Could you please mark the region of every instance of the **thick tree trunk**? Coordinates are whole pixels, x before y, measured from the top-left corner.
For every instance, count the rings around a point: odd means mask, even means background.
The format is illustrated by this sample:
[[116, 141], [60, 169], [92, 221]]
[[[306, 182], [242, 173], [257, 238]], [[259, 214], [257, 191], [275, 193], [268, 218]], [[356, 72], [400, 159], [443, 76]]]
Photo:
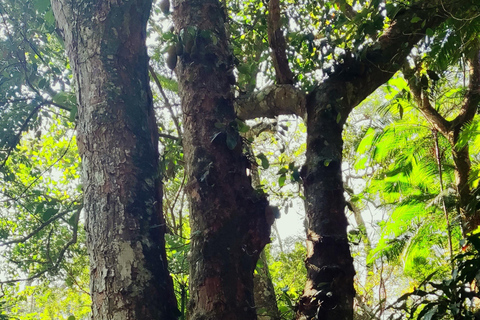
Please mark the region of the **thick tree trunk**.
[[233, 58], [228, 46], [224, 28], [224, 12], [218, 0], [185, 0], [175, 2], [173, 16], [176, 32], [181, 36], [184, 47], [176, 68], [184, 118], [184, 151], [188, 181], [186, 188], [190, 199], [190, 213], [192, 233], [190, 271], [190, 316], [192, 320], [205, 319], [243, 320], [256, 319], [253, 289], [253, 272], [260, 253], [269, 239], [270, 228], [268, 216], [268, 203], [264, 195], [254, 191], [246, 172], [250, 164], [242, 152], [242, 142], [236, 125], [231, 86], [233, 75]]
[[147, 70], [148, 60], [145, 43], [147, 22], [151, 5], [150, 0], [141, 0], [124, 2], [52, 0], [52, 5], [59, 27], [64, 35], [66, 47], [75, 78], [78, 103], [77, 141], [82, 160], [84, 192], [84, 206], [86, 214], [87, 245], [90, 257], [90, 267], [92, 306], [92, 315], [94, 320], [107, 319], [131, 320], [144, 319], [176, 319], [177, 310], [172, 281], [168, 274], [164, 240], [165, 227], [161, 209], [162, 193], [160, 177], [158, 170], [158, 139]]
[[355, 294], [353, 283], [354, 274], [353, 261], [350, 252], [346, 229], [348, 224], [345, 214], [345, 200], [341, 170], [343, 141], [342, 140], [342, 128], [344, 121], [337, 121], [338, 112], [336, 108], [335, 98], [322, 108], [308, 109], [306, 162], [302, 172], [302, 176], [304, 183], [306, 202], [306, 212], [308, 224], [307, 235], [307, 255], [306, 259], [307, 275], [307, 282], [297, 310], [297, 319], [353, 319], [353, 301]]

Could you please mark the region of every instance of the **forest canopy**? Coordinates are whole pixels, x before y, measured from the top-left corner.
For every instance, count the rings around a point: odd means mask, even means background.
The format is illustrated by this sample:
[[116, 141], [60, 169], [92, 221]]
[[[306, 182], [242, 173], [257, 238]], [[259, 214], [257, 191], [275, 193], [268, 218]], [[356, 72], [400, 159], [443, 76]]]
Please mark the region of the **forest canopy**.
[[[480, 222], [480, 4], [475, 0], [339, 0], [335, 1], [281, 0], [132, 0], [126, 1], [0, 0], [0, 319], [193, 319], [271, 320], [290, 319], [475, 319], [479, 318]], [[302, 229], [286, 239], [278, 230], [298, 222]]]

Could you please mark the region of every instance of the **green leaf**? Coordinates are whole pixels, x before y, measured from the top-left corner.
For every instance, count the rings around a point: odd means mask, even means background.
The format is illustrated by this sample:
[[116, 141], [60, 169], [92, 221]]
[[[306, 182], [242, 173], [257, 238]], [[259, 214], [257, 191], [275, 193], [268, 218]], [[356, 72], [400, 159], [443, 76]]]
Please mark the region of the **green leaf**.
[[280, 187], [283, 187], [285, 184], [286, 179], [286, 175], [284, 174], [283, 174], [279, 177], [278, 182]]
[[366, 153], [372, 146], [373, 142], [375, 138], [375, 129], [373, 128], [369, 128], [365, 134], [364, 138], [362, 140], [357, 148], [357, 152], [360, 154]]
[[281, 167], [277, 173], [278, 174], [286, 174], [288, 171], [288, 169], [284, 167], [282, 167], [282, 169]]
[[59, 92], [53, 97], [53, 102], [60, 104], [63, 104], [67, 102], [69, 97], [69, 94], [63, 91]]
[[412, 18], [411, 21], [412, 25], [414, 23], [416, 23], [422, 20], [420, 17], [416, 16]]
[[42, 213], [42, 220], [45, 221], [46, 221], [59, 212], [59, 209], [55, 208], [50, 208], [46, 210]]
[[38, 12], [42, 13], [47, 10], [50, 6], [50, 0], [36, 0], [34, 3], [35, 8]]
[[47, 22], [48, 25], [54, 25], [55, 21], [54, 15], [52, 10], [50, 10], [46, 12], [44, 17], [46, 22]]
[[39, 214], [37, 213], [39, 213], [43, 211], [44, 209], [44, 204], [45, 203], [41, 202], [36, 206], [35, 213]]
[[260, 154], [256, 156], [261, 160], [261, 164], [263, 168], [264, 169], [268, 169], [269, 167], [269, 162], [265, 155], [262, 153], [260, 153]]
[[70, 111], [69, 118], [69, 119], [72, 123], [73, 122], [76, 120], [76, 115], [77, 117], [78, 110], [76, 105], [72, 106], [72, 107]]
[[291, 175], [291, 180], [295, 182], [299, 182], [301, 181], [300, 177], [300, 173], [299, 173], [298, 169], [294, 169]]
[[72, 315], [68, 317], [67, 320], [76, 320], [75, 316]]
[[227, 132], [227, 136], [226, 140], [227, 146], [230, 150], [234, 150], [238, 143], [237, 138], [237, 136], [231, 133]]
[[238, 131], [241, 133], [245, 133], [249, 131], [250, 129], [251, 128], [242, 121], [238, 119], [236, 119], [237, 127], [238, 127]]
[[75, 226], [77, 222], [77, 215], [78, 213], [77, 212], [73, 213], [71, 217], [67, 220], [68, 224], [72, 226], [72, 227], [76, 227]]

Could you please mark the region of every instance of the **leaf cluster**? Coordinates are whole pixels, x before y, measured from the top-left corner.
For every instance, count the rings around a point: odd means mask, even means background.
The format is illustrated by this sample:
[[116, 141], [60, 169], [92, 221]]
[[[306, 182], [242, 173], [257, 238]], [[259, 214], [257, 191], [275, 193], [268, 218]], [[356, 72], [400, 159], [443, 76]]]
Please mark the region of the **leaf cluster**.
[[441, 281], [435, 281], [431, 279], [437, 274], [435, 272], [429, 275], [417, 288], [410, 292], [403, 295], [390, 307], [399, 313], [390, 316], [389, 319], [422, 319], [426, 320], [437, 319], [477, 319], [479, 312], [474, 306], [473, 300], [480, 297], [476, 284], [480, 279], [480, 275], [479, 271], [480, 267], [480, 233], [469, 236], [464, 244], [464, 251], [453, 258], [454, 268], [450, 277]]

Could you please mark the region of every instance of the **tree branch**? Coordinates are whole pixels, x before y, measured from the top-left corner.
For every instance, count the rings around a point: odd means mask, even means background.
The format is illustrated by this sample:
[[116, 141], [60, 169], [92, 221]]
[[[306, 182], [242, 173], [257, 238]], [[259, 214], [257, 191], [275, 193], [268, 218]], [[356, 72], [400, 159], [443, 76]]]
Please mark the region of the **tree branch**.
[[169, 134], [159, 133], [158, 132], [159, 137], [160, 137], [173, 140], [178, 141], [180, 140], [180, 138]]
[[41, 102], [31, 110], [26, 119], [23, 123], [20, 129], [14, 139], [14, 141], [10, 147], [9, 148], [7, 154], [5, 158], [2, 162], [0, 166], [0, 168], [4, 167], [10, 156], [12, 152], [16, 147], [20, 140], [22, 133], [27, 129], [28, 125], [34, 116], [38, 113], [41, 108], [46, 103], [42, 102]]
[[463, 104], [460, 109], [459, 113], [453, 120], [449, 121], [444, 118], [431, 104], [428, 95], [424, 93], [421, 87], [421, 84], [415, 83], [414, 74], [414, 69], [403, 70], [411, 91], [418, 105], [420, 110], [429, 123], [433, 126], [433, 128], [440, 132], [453, 143], [455, 143], [454, 138], [451, 134], [454, 132], [459, 132], [464, 124], [472, 120], [478, 108], [480, 100], [480, 51], [477, 49], [472, 57], [469, 58], [470, 70], [469, 87]]
[[67, 249], [72, 245], [76, 243], [77, 239], [78, 225], [80, 213], [82, 206], [77, 211], [75, 215], [75, 220], [73, 228], [72, 236], [71, 238], [60, 251], [54, 264], [47, 268], [38, 272], [35, 274], [26, 278], [6, 280], [4, 281], [0, 281], [0, 284], [14, 283], [18, 282], [34, 280], [35, 279], [50, 271], [57, 269], [62, 261]]
[[271, 85], [261, 90], [248, 95], [242, 96], [236, 99], [235, 104], [235, 109], [238, 117], [243, 120], [247, 120], [262, 117], [273, 118], [279, 115], [296, 115], [304, 119], [305, 115], [306, 95], [300, 90], [291, 85]]
[[278, 84], [294, 84], [293, 74], [288, 64], [288, 60], [286, 54], [286, 43], [285, 38], [281, 29], [280, 14], [280, 0], [270, 0], [269, 3], [268, 28], [268, 37], [269, 43], [272, 53], [273, 64], [276, 72], [276, 80]]
[[182, 136], [182, 132], [180, 124], [177, 117], [174, 112], [172, 106], [169, 101], [169, 100], [164, 91], [159, 79], [158, 78], [156, 73], [153, 68], [149, 65], [148, 68], [151, 75], [165, 102], [165, 105], [169, 111], [171, 115], [178, 133], [180, 140]]
[[380, 36], [378, 40], [365, 49], [361, 55], [356, 56], [347, 51], [344, 57], [343, 62], [336, 66], [335, 70], [328, 79], [314, 89], [310, 96], [309, 107], [316, 108], [323, 105], [328, 94], [328, 100], [340, 97], [344, 100], [337, 106], [343, 120], [347, 117], [351, 110], [381, 85], [387, 81], [400, 69], [411, 50], [424, 36], [428, 28], [434, 29], [448, 18], [447, 10], [458, 11], [452, 9], [458, 6], [458, 2], [452, 1], [441, 6], [431, 5], [431, 1], [426, 0], [399, 12], [395, 17], [388, 29]]
[[474, 118], [480, 102], [480, 53], [478, 40], [475, 46], [476, 48], [474, 55], [468, 59], [471, 68], [470, 72], [468, 93], [459, 113], [456, 118], [451, 121], [452, 129], [458, 131], [462, 128], [464, 124], [470, 121]]
[[[21, 243], [25, 242], [26, 241], [35, 235], [40, 231], [53, 222], [62, 217], [73, 210], [69, 209], [67, 209], [67, 210], [60, 212], [56, 214], [46, 221], [41, 224], [29, 234], [23, 237], [0, 243], [0, 246], [4, 246], [12, 244]], [[82, 206], [77, 209], [80, 210], [84, 207]]]
[[436, 130], [442, 133], [446, 137], [448, 137], [450, 130], [450, 124], [431, 104], [428, 94], [424, 93], [421, 87], [421, 83], [416, 83], [415, 78], [415, 70], [410, 68], [409, 69], [405, 68], [402, 72], [404, 73], [406, 79], [412, 93], [415, 101], [416, 101], [421, 113], [423, 114], [425, 118], [432, 126]]

